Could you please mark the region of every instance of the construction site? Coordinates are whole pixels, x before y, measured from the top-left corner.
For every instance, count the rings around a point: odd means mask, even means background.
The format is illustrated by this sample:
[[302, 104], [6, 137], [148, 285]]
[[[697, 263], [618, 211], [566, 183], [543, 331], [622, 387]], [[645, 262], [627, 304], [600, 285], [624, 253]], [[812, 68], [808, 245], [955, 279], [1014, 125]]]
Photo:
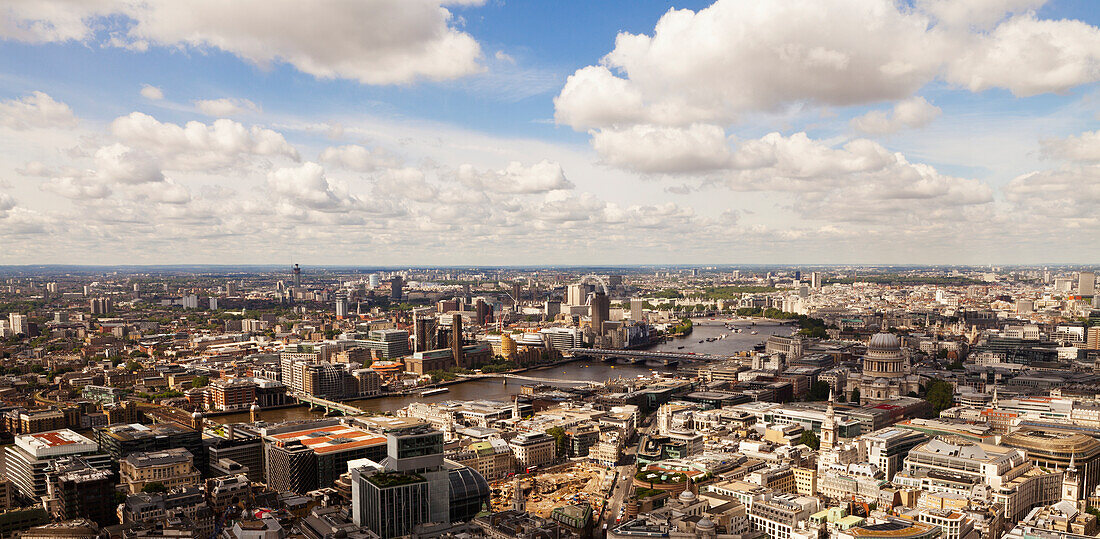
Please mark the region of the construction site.
[[607, 494], [613, 486], [615, 476], [614, 471], [589, 463], [576, 462], [564, 465], [531, 475], [520, 475], [492, 483], [492, 511], [499, 511], [512, 508], [516, 502], [515, 488], [521, 488], [525, 511], [548, 519], [554, 508], [566, 505], [587, 505], [591, 507], [594, 514], [599, 514], [607, 500]]

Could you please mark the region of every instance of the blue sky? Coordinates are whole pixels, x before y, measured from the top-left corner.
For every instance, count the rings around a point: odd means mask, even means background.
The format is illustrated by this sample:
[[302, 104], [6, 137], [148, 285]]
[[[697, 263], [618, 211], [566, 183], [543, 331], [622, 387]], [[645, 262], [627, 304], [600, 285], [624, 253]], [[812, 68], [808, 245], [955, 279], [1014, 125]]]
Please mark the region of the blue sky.
[[[1100, 196], [1100, 11], [1089, 1], [997, 0], [974, 2], [863, 0], [727, 0], [670, 4], [663, 2], [546, 2], [379, 0], [304, 5], [296, 2], [198, 2], [190, 12], [168, 2], [50, 0], [0, 8], [0, 169], [0, 238], [9, 246], [0, 263], [284, 263], [287, 248], [316, 263], [456, 264], [771, 263], [991, 263], [1096, 262]], [[57, 250], [37, 249], [43, 240], [56, 243]]]

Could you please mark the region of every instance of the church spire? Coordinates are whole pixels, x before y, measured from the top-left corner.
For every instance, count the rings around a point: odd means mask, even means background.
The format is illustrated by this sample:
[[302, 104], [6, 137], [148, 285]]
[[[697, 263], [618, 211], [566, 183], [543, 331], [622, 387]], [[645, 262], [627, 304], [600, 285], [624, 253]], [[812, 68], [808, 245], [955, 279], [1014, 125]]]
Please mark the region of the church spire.
[[1080, 497], [1080, 481], [1075, 464], [1075, 454], [1071, 453], [1071, 459], [1069, 465], [1063, 472], [1062, 489], [1062, 500], [1077, 503]]
[[837, 439], [837, 430], [835, 417], [834, 398], [834, 391], [830, 386], [830, 393], [824, 420], [821, 427], [821, 434], [820, 449], [825, 450], [832, 450], [835, 446]]

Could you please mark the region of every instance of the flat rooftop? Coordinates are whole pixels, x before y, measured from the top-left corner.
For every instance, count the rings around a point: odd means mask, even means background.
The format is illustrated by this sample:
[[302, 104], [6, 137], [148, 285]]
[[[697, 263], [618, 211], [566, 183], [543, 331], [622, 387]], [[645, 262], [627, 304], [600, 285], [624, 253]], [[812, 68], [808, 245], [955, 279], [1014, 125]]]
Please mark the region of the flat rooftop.
[[386, 444], [386, 437], [378, 436], [359, 428], [341, 424], [332, 425], [312, 428], [296, 431], [285, 432], [268, 436], [271, 438], [283, 442], [289, 442], [298, 441], [318, 454], [336, 453], [369, 446]]
[[15, 436], [15, 444], [36, 457], [52, 456], [94, 451], [98, 449], [98, 444], [92, 440], [81, 435], [69, 429], [63, 429], [55, 431], [44, 432]]

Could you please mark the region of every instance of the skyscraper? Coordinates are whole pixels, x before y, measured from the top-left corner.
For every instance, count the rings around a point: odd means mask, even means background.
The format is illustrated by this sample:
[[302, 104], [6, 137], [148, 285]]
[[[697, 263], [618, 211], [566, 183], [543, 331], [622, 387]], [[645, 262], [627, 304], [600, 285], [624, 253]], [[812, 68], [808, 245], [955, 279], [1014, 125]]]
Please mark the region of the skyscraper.
[[609, 319], [610, 311], [610, 298], [602, 292], [595, 292], [592, 296], [590, 308], [590, 314], [593, 331], [598, 335], [603, 335], [603, 324]]
[[293, 273], [293, 287], [301, 287], [301, 269], [298, 264], [294, 264], [292, 269]]
[[474, 309], [476, 313], [477, 321], [477, 325], [484, 325], [490, 322], [492, 318], [493, 310], [492, 306], [490, 305], [481, 298], [477, 298], [474, 303]]
[[403, 295], [403, 286], [404, 282], [402, 277], [399, 275], [395, 275], [391, 280], [391, 285], [390, 300], [400, 300]]
[[822, 286], [822, 278], [821, 273], [817, 272], [811, 272], [811, 288], [816, 289], [820, 289]]
[[567, 287], [565, 304], [570, 305], [585, 305], [586, 287], [582, 284], [574, 284]]
[[645, 300], [641, 299], [633, 298], [630, 301], [630, 316], [631, 320], [638, 321], [643, 320], [643, 312]]
[[348, 315], [348, 305], [347, 290], [339, 290], [336, 294], [336, 314], [337, 318], [346, 318]]
[[1096, 289], [1095, 287], [1096, 277], [1095, 273], [1090, 271], [1083, 271], [1079, 273], [1079, 282], [1078, 287], [1079, 291], [1079, 295], [1086, 296], [1094, 296]]
[[429, 312], [419, 312], [413, 314], [414, 335], [413, 352], [419, 352], [437, 348], [437, 336], [438, 319]]
[[14, 336], [15, 335], [23, 334], [25, 335], [28, 333], [29, 329], [27, 318], [25, 315], [18, 313], [9, 313], [9, 325]]

